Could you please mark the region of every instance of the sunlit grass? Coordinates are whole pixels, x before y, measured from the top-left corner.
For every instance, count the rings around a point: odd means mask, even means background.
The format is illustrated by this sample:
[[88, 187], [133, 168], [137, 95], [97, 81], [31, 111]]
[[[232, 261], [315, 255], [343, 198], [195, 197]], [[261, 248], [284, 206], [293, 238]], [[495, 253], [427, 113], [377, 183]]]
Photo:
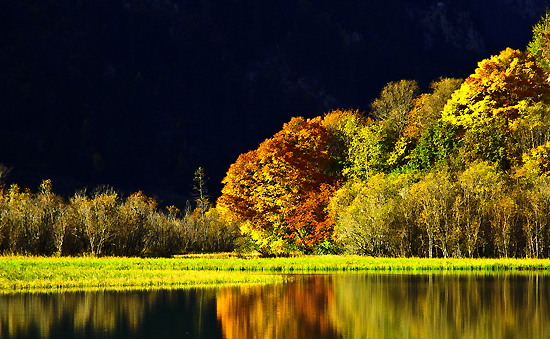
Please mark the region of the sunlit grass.
[[228, 254], [181, 256], [173, 258], [128, 258], [64, 257], [60, 258], [46, 257], [0, 256], [0, 293], [29, 290], [103, 289], [146, 288], [176, 288], [225, 284], [268, 283], [282, 282], [286, 279], [282, 274], [296, 273], [365, 272], [453, 272], [550, 271], [550, 259], [437, 259], [415, 258], [378, 258], [354, 256], [302, 256], [283, 258], [238, 257]]
[[177, 259], [106, 258], [83, 257], [79, 258], [50, 258], [36, 257], [6, 256], [0, 258], [0, 293], [19, 291], [85, 289], [155, 288], [174, 288], [229, 284], [264, 283], [272, 283], [284, 281], [284, 277], [271, 274], [251, 274], [247, 272], [233, 272], [210, 270], [194, 270], [179, 264]]
[[192, 256], [191, 257], [183, 256], [179, 259], [181, 264], [191, 269], [210, 269], [236, 271], [251, 271], [297, 273], [316, 273], [343, 271], [439, 271], [509, 271], [532, 270], [550, 270], [550, 259], [449, 259], [437, 258], [433, 259], [423, 258], [381, 258], [357, 256], [301, 256], [285, 258], [260, 258], [256, 257], [244, 258], [221, 258], [217, 255]]

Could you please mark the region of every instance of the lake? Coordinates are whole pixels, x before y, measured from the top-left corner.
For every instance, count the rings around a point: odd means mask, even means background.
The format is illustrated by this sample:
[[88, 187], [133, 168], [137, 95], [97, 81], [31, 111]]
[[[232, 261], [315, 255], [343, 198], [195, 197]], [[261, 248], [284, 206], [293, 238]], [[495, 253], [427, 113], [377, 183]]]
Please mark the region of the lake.
[[272, 285], [227, 287], [181, 290], [75, 292], [55, 293], [27, 293], [0, 295], [0, 338], [262, 338], [526, 338], [550, 338], [550, 276], [543, 273], [507, 274], [455, 274], [447, 273], [425, 274], [394, 274], [362, 273], [361, 274], [295, 275], [290, 282]]

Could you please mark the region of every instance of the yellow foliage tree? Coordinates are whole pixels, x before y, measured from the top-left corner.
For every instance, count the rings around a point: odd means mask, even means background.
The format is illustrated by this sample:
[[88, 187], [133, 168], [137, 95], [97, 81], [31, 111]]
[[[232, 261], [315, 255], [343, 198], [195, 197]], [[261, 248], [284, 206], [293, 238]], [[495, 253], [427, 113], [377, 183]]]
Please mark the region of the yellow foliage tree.
[[469, 128], [481, 124], [494, 117], [501, 116], [514, 121], [520, 114], [520, 104], [525, 100], [550, 102], [550, 88], [543, 70], [537, 65], [533, 56], [515, 49], [507, 48], [498, 55], [493, 56], [478, 63], [478, 67], [472, 75], [467, 78], [459, 89], [453, 93], [451, 98], [444, 107], [442, 119], [465, 128]]
[[461, 157], [469, 163], [478, 160], [496, 162], [500, 168], [505, 169], [518, 165], [521, 155], [514, 132], [522, 124], [517, 122], [527, 119], [537, 105], [550, 103], [550, 86], [543, 70], [539, 67], [531, 54], [508, 48], [498, 54], [480, 62], [474, 74], [468, 77], [461, 86], [452, 96], [443, 109], [442, 120], [461, 129], [459, 133], [462, 137]]
[[463, 81], [462, 79], [446, 78], [442, 78], [437, 81], [432, 82], [430, 85], [432, 92], [422, 94], [415, 99], [414, 100], [414, 105], [407, 117], [406, 127], [403, 134], [418, 140], [426, 130], [440, 119], [444, 107], [446, 103], [450, 98], [453, 92], [458, 89]]

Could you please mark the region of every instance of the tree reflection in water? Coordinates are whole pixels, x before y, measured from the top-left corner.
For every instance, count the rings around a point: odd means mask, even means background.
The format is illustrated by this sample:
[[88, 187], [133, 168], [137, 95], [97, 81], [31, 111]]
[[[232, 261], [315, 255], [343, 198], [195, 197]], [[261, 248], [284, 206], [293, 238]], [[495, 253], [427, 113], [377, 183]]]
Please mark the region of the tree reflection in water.
[[404, 338], [546, 338], [550, 332], [550, 276], [536, 273], [524, 275], [498, 274], [443, 274], [347, 274], [305, 277], [297, 283], [288, 284], [284, 289], [273, 286], [236, 288], [220, 291], [217, 306], [217, 312], [225, 338]]
[[170, 338], [174, 337], [195, 338], [221, 338], [215, 314], [216, 306], [215, 301], [216, 289], [190, 289], [186, 290], [115, 291], [47, 293], [28, 293], [0, 295], [0, 338], [53, 338], [57, 339], [68, 338]]
[[319, 279], [309, 277], [305, 279], [299, 279], [283, 286], [279, 285], [255, 286], [236, 287], [220, 291], [217, 302], [217, 313], [225, 339], [250, 338], [333, 338], [337, 336], [328, 313], [330, 305], [334, 305], [332, 280], [328, 277]]
[[542, 338], [550, 335], [550, 275], [541, 273], [515, 274], [441, 274], [346, 274], [299, 276], [293, 281], [285, 284], [180, 290], [74, 292], [45, 294], [31, 293], [0, 295], [0, 338], [225, 338], [430, 338]]
[[331, 307], [331, 316], [338, 331], [346, 338], [545, 338], [550, 332], [550, 280], [548, 275], [517, 275], [503, 274], [483, 275], [471, 274], [394, 275], [367, 275], [343, 276], [334, 283], [336, 304]]

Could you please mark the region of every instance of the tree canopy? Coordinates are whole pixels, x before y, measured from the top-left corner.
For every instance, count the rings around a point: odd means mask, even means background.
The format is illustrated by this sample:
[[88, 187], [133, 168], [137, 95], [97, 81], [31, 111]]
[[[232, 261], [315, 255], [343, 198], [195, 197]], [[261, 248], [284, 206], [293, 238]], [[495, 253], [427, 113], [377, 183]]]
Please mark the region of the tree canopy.
[[243, 154], [231, 165], [223, 182], [225, 185], [217, 204], [220, 213], [229, 221], [241, 221], [241, 231], [253, 240], [257, 250], [263, 253], [279, 254], [287, 250], [287, 245], [296, 245], [310, 252], [313, 247], [330, 238], [333, 225], [325, 208], [332, 193], [336, 188], [339, 174], [333, 171], [335, 158], [331, 155], [330, 144], [330, 136], [320, 117], [309, 119], [298, 117], [285, 124], [282, 129], [272, 137], [261, 143], [258, 149]]
[[483, 124], [492, 119], [503, 117], [510, 120], [514, 120], [521, 115], [521, 103], [527, 100], [534, 103], [542, 101], [546, 103], [550, 102], [550, 88], [543, 70], [536, 64], [535, 59], [531, 54], [508, 48], [499, 54], [479, 62], [478, 67], [472, 75], [467, 78], [459, 89], [455, 92], [445, 106], [442, 115], [444, 120], [466, 128], [474, 127]]
[[442, 78], [432, 83], [430, 92], [421, 94], [416, 82], [409, 80], [388, 83], [371, 106], [370, 119], [357, 111], [335, 110], [325, 116], [312, 119], [294, 118], [271, 138], [265, 141], [255, 150], [241, 155], [230, 168], [224, 181], [223, 195], [218, 199], [218, 210], [229, 223], [241, 222], [241, 233], [249, 238], [261, 253], [280, 254], [295, 250], [310, 252], [328, 243], [333, 250], [339, 248], [346, 252], [373, 255], [465, 256], [520, 255], [541, 256], [544, 248], [550, 248], [550, 222], [541, 216], [550, 212], [547, 196], [549, 181], [544, 180], [550, 167], [548, 159], [550, 139], [550, 88], [544, 71], [530, 53], [508, 48], [499, 54], [483, 60], [466, 80]]

